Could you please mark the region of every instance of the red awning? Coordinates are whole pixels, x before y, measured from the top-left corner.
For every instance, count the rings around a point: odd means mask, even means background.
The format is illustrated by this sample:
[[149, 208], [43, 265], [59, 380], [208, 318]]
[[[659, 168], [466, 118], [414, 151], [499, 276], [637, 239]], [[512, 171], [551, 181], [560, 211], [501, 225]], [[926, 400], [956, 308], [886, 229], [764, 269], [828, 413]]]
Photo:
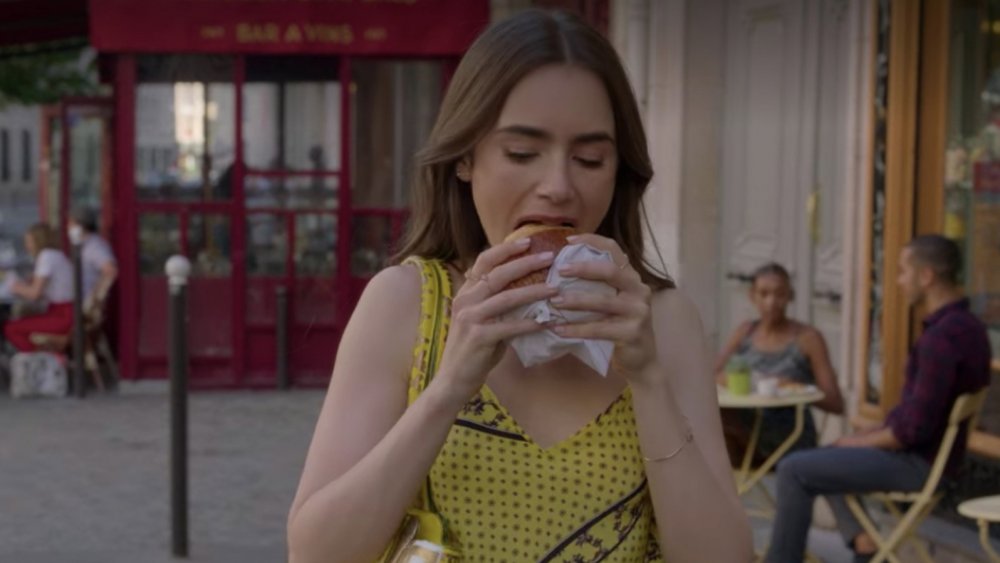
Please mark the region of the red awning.
[[87, 0], [0, 0], [0, 47], [9, 47], [16, 46], [28, 48], [35, 46], [43, 46], [48, 43], [79, 39], [86, 39], [88, 31]]
[[335, 53], [432, 56], [461, 54], [489, 21], [489, 0], [89, 0], [91, 44], [101, 52], [123, 52], [306, 53]]

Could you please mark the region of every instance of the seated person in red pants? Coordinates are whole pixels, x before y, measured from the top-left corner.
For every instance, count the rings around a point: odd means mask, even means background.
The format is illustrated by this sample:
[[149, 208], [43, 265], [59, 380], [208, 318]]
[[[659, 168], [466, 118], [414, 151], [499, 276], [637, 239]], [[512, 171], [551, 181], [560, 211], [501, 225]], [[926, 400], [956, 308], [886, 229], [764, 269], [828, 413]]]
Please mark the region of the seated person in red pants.
[[55, 232], [46, 224], [40, 223], [32, 226], [25, 235], [25, 247], [34, 259], [34, 272], [30, 282], [15, 281], [11, 288], [12, 293], [19, 298], [34, 302], [43, 301], [46, 309], [40, 314], [27, 316], [7, 322], [4, 328], [4, 336], [18, 351], [33, 351], [37, 349], [30, 339], [31, 333], [67, 334], [71, 331], [73, 310], [73, 277], [72, 264], [62, 252], [56, 248], [57, 238]]

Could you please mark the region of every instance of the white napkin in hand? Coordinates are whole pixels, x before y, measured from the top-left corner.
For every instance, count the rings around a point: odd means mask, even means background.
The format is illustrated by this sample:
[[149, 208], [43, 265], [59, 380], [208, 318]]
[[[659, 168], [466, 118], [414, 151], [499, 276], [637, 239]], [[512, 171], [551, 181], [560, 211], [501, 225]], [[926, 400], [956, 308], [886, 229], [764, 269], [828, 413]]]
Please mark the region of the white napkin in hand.
[[[576, 339], [562, 337], [549, 330], [516, 337], [509, 342], [524, 366], [529, 367], [549, 361], [568, 354], [576, 356], [587, 365], [603, 376], [607, 375], [614, 347], [612, 342], [604, 340]], [[565, 246], [557, 256], [549, 271], [546, 283], [552, 287], [558, 287], [565, 291], [613, 294], [617, 291], [606, 283], [560, 276], [558, 269], [565, 264], [586, 261], [613, 261], [609, 252], [598, 250], [584, 243]], [[539, 324], [552, 322], [558, 324], [569, 322], [582, 322], [599, 319], [602, 315], [583, 311], [562, 311], [546, 300], [542, 300], [521, 307], [507, 314], [508, 319], [532, 319]]]

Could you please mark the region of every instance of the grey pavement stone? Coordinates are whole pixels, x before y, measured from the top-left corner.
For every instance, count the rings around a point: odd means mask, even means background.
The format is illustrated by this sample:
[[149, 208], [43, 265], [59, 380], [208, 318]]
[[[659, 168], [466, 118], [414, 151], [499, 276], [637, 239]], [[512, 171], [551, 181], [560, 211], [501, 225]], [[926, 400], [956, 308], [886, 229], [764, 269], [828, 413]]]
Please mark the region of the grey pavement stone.
[[[134, 390], [126, 384], [119, 395], [95, 395], [82, 400], [13, 400], [3, 395], [0, 404], [0, 562], [53, 563], [109, 563], [174, 561], [169, 555], [169, 407], [165, 387], [149, 386]], [[190, 474], [190, 562], [263, 563], [285, 560], [285, 520], [323, 396], [323, 391], [245, 392], [201, 392], [191, 395], [189, 403]]]
[[[930, 551], [936, 563], [986, 563], [988, 559], [982, 549], [976, 532], [939, 518], [932, 517], [925, 520], [919, 531], [920, 538], [930, 543]], [[814, 522], [808, 538], [808, 551], [825, 563], [851, 563], [854, 555], [846, 546], [840, 534], [836, 529], [819, 526]], [[770, 540], [771, 520], [755, 517], [751, 519], [755, 549], [762, 554]], [[916, 550], [906, 544], [897, 554], [903, 562], [920, 561]], [[744, 498], [744, 505], [750, 508], [756, 508], [760, 506], [759, 498], [754, 495], [749, 495]], [[774, 475], [764, 477], [763, 482], [770, 492], [774, 495]], [[886, 515], [876, 511], [873, 516], [878, 524]]]
[[[124, 383], [118, 395], [95, 395], [82, 400], [15, 400], [0, 395], [0, 563], [271, 563], [285, 561], [285, 520], [324, 391], [289, 391], [198, 392], [190, 396], [190, 558], [183, 560], [170, 557], [169, 500], [169, 430], [167, 386], [161, 382]], [[955, 563], [982, 560], [974, 532], [933, 525], [926, 533], [941, 547], [934, 556], [937, 561]], [[829, 563], [848, 563], [852, 558], [835, 531], [815, 526], [810, 534], [810, 551]], [[754, 518], [755, 544], [761, 549], [769, 537], [769, 522]]]

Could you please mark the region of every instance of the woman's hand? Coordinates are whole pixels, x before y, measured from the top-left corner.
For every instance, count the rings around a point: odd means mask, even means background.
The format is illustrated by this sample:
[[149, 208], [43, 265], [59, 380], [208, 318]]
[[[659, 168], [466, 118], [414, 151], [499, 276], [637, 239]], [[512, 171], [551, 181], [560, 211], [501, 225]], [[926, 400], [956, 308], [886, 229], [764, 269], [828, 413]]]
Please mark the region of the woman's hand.
[[532, 272], [550, 267], [554, 259], [552, 252], [516, 257], [528, 250], [529, 242], [525, 240], [501, 243], [483, 252], [465, 275], [466, 280], [453, 299], [450, 329], [439, 372], [442, 380], [446, 381], [451, 392], [464, 402], [478, 392], [490, 371], [502, 356], [505, 340], [546, 328], [530, 319], [514, 320], [501, 320], [502, 316], [518, 307], [555, 296], [559, 290], [542, 284], [505, 290], [508, 284]]
[[564, 276], [603, 282], [618, 290], [616, 295], [597, 294], [585, 292], [567, 292], [550, 301], [561, 309], [601, 313], [604, 318], [590, 322], [564, 324], [551, 328], [558, 334], [563, 337], [608, 340], [615, 344], [613, 362], [631, 382], [638, 382], [647, 377], [648, 368], [655, 364], [657, 354], [651, 319], [651, 305], [652, 291], [641, 279], [639, 275], [631, 266], [628, 258], [615, 241], [598, 235], [586, 234], [568, 238], [572, 244], [583, 243], [611, 253], [613, 262], [596, 261], [575, 263], [564, 266], [559, 273]]

